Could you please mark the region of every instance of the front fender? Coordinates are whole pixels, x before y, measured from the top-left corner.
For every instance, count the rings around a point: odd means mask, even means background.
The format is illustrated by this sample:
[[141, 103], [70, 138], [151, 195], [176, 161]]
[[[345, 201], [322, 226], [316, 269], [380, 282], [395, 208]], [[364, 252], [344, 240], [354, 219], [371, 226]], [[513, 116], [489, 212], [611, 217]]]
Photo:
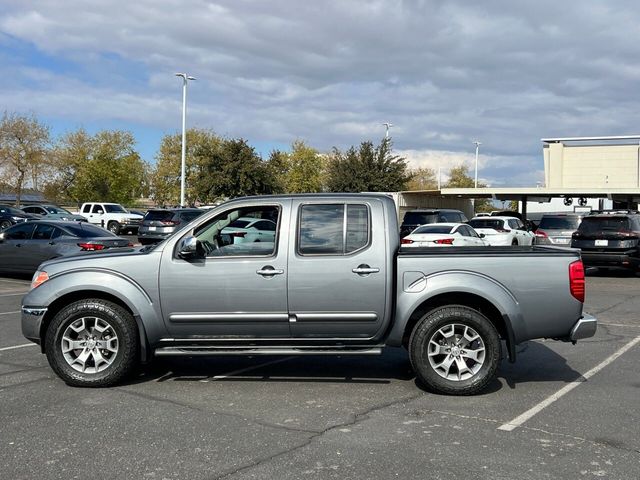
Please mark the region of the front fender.
[[[56, 304], [55, 310], [59, 310], [59, 300], [69, 296], [70, 302], [86, 294], [86, 299], [98, 293], [103, 297], [113, 297], [127, 306], [132, 313], [137, 323], [141, 338], [141, 344], [144, 350], [147, 342], [151, 344], [157, 339], [166, 336], [166, 330], [162, 319], [158, 301], [154, 301], [141, 285], [122, 273], [106, 269], [84, 269], [70, 270], [55, 274], [47, 281], [31, 291], [23, 298], [22, 303], [23, 308], [45, 308], [49, 309], [51, 305]], [[56, 311], [48, 311], [39, 329], [46, 329], [47, 324], [55, 314]], [[23, 315], [23, 323], [30, 318]], [[40, 338], [45, 331], [40, 331]]]
[[506, 286], [487, 276], [477, 272], [459, 270], [455, 271], [437, 272], [427, 276], [420, 272], [404, 272], [398, 283], [398, 298], [395, 315], [396, 321], [389, 335], [387, 343], [391, 345], [400, 345], [407, 325], [413, 313], [424, 305], [428, 306], [431, 300], [437, 306], [437, 297], [444, 295], [460, 295], [460, 302], [453, 303], [465, 304], [465, 297], [471, 295], [479, 297], [492, 304], [501, 315], [507, 329], [509, 340], [516, 344], [528, 339], [527, 330], [518, 301]]

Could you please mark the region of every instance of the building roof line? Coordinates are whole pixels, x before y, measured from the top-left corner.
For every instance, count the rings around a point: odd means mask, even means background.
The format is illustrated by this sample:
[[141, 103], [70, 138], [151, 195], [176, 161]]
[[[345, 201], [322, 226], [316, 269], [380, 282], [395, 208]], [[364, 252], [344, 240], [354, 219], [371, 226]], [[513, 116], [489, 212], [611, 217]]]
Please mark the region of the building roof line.
[[542, 138], [541, 141], [545, 143], [554, 143], [566, 141], [600, 141], [607, 140], [605, 141], [625, 140], [640, 140], [640, 135], [624, 135], [620, 136], [604, 136], [582, 137], [570, 137], [548, 138]]

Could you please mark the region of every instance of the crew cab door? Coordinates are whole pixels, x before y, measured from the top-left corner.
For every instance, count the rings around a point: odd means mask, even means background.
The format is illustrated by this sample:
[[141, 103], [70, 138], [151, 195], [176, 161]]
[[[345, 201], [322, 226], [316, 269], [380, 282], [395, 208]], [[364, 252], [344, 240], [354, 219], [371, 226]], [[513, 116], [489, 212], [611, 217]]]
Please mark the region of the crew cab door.
[[[163, 251], [159, 275], [159, 283], [161, 306], [165, 323], [170, 334], [177, 339], [219, 339], [223, 340], [261, 338], [290, 338], [287, 305], [287, 271], [288, 225], [290, 210], [290, 199], [271, 203], [235, 202], [200, 222], [190, 231], [182, 234], [181, 238], [191, 235], [197, 237], [203, 254], [196, 258], [186, 259], [179, 257], [180, 238], [169, 241]], [[275, 241], [246, 241], [231, 234], [232, 229], [227, 227], [241, 216], [272, 220], [277, 226]]]
[[317, 201], [302, 199], [293, 200], [293, 217], [295, 240], [289, 243], [288, 301], [292, 337], [344, 339], [372, 339], [380, 331], [389, 315], [386, 310], [389, 305], [387, 277], [391, 255], [387, 255], [385, 220], [382, 203], [376, 200], [356, 201], [350, 199], [343, 201], [329, 201], [325, 198]]

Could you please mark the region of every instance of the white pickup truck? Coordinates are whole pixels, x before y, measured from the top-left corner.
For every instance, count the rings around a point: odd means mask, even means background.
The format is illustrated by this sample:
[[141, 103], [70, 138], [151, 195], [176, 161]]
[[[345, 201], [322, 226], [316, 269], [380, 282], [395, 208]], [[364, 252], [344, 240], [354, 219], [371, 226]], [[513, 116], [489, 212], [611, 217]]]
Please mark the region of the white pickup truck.
[[115, 203], [103, 203], [89, 202], [83, 204], [78, 213], [86, 218], [90, 223], [95, 224], [107, 229], [117, 235], [121, 232], [130, 231], [134, 234], [136, 234], [143, 217], [141, 215], [129, 213], [122, 205]]

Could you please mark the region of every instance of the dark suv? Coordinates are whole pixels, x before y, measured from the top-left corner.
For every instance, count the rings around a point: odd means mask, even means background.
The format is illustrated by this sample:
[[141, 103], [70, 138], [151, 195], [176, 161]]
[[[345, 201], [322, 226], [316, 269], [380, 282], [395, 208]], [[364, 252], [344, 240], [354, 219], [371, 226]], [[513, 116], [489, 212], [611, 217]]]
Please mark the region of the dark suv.
[[601, 267], [615, 267], [636, 270], [640, 267], [640, 214], [634, 211], [612, 212], [589, 215], [583, 219], [578, 229], [572, 236], [571, 247], [581, 248], [584, 266]]
[[188, 223], [205, 211], [195, 208], [178, 208], [176, 209], [151, 209], [147, 211], [138, 229], [138, 240], [143, 245], [160, 242], [172, 234], [179, 228]]
[[9, 206], [10, 205], [0, 204], [0, 230], [6, 229], [13, 225], [30, 220], [35, 220], [40, 218], [40, 216], [27, 213], [20, 209]]
[[400, 238], [404, 237], [410, 233], [416, 228], [422, 225], [436, 223], [466, 223], [468, 220], [462, 211], [453, 209], [422, 209], [418, 210], [412, 210], [405, 213], [400, 229]]

